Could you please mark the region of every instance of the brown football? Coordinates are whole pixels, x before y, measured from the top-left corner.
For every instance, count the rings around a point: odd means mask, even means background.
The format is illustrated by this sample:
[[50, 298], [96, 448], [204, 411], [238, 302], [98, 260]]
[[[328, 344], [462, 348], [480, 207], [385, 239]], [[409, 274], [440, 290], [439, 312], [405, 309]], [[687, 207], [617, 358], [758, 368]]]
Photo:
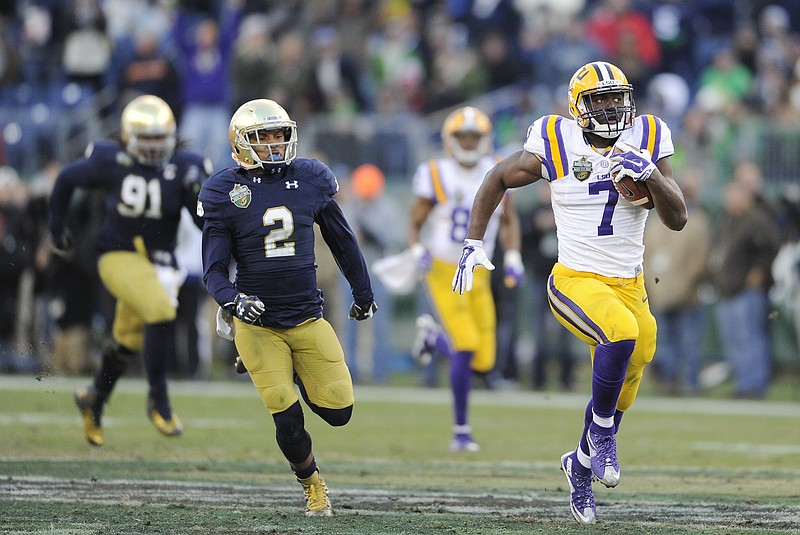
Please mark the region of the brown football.
[[638, 207], [650, 210], [655, 207], [648, 187], [645, 181], [634, 181], [631, 177], [626, 176], [618, 181], [613, 182], [620, 196], [628, 202]]

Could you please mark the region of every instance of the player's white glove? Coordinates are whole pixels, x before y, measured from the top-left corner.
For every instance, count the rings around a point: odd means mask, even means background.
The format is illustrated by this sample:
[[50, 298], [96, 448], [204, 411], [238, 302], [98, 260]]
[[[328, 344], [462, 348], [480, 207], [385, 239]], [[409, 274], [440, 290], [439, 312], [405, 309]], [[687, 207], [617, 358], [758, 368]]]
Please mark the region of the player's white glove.
[[255, 324], [259, 319], [261, 315], [266, 309], [265, 304], [256, 296], [250, 296], [243, 293], [239, 293], [234, 300], [234, 313], [238, 319], [246, 323]]
[[626, 152], [615, 154], [611, 159], [613, 165], [610, 170], [611, 175], [615, 181], [619, 181], [625, 176], [629, 176], [635, 181], [646, 181], [656, 169], [655, 165], [651, 160], [651, 154], [645, 149], [638, 149], [632, 146], [626, 145], [630, 150]]
[[488, 258], [483, 248], [483, 240], [466, 239], [464, 244], [456, 273], [452, 281], [453, 291], [462, 294], [466, 291], [471, 291], [473, 284], [473, 271], [476, 266], [480, 265], [490, 270], [494, 270], [495, 267]]
[[519, 250], [507, 250], [504, 254], [503, 264], [504, 266], [504, 285], [508, 288], [515, 288], [520, 284], [524, 276], [525, 270]]
[[430, 270], [432, 263], [432, 256], [422, 243], [416, 242], [410, 248], [411, 253], [416, 263], [419, 273], [426, 273]]

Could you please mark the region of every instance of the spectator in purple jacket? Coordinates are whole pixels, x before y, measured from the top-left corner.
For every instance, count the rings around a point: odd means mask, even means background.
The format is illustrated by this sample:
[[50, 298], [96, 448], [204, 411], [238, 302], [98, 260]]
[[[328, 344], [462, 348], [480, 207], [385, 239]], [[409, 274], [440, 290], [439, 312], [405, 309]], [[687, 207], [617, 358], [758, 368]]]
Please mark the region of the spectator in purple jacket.
[[196, 13], [181, 9], [177, 11], [173, 34], [177, 48], [182, 56], [182, 79], [183, 113], [179, 128], [179, 135], [191, 143], [192, 149], [210, 157], [215, 170], [230, 166], [230, 148], [228, 136], [232, 90], [230, 80], [229, 66], [232, 62], [233, 44], [237, 35], [241, 9], [233, 2], [226, 2], [219, 21], [206, 15], [198, 17]]

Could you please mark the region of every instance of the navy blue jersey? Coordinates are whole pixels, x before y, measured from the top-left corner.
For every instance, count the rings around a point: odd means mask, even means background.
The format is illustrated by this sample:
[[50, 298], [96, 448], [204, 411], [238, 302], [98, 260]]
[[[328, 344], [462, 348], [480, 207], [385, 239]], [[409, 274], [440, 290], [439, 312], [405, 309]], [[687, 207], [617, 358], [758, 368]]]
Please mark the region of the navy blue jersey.
[[[318, 225], [325, 241], [350, 285], [355, 303], [370, 303], [373, 298], [367, 267], [354, 234], [333, 197], [339, 189], [336, 178], [326, 165], [314, 159], [298, 158], [284, 171], [275, 175], [264, 175], [236, 167], [226, 169], [212, 176], [201, 188], [198, 211], [205, 219], [203, 231], [203, 252], [204, 282], [210, 294], [222, 306], [230, 306], [238, 293], [258, 296], [267, 307], [261, 318], [261, 325], [273, 327], [293, 327], [309, 319], [322, 317], [323, 298], [317, 286], [316, 273], [314, 223]], [[230, 282], [229, 269], [232, 259], [236, 264], [235, 283]]]
[[89, 146], [85, 156], [67, 164], [58, 176], [50, 199], [49, 218], [49, 230], [53, 236], [60, 236], [64, 230], [66, 218], [73, 192], [76, 188], [99, 189], [105, 192], [105, 218], [95, 246], [99, 253], [118, 250], [137, 251], [136, 241], [141, 239], [151, 259], [170, 264], [174, 262], [173, 254], [182, 208], [186, 207], [193, 215], [198, 226], [202, 227], [202, 219], [195, 215], [196, 201], [200, 186], [211, 171], [210, 162], [198, 154], [184, 150], [177, 150], [169, 162], [161, 167], [143, 166], [131, 157], [119, 143], [112, 141], [101, 141]]

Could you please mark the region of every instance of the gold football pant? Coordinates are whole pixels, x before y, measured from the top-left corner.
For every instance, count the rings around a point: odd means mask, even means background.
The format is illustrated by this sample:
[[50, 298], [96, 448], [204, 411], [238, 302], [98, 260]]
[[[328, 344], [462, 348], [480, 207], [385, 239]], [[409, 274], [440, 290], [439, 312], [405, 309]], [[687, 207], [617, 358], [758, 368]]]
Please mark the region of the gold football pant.
[[340, 343], [331, 325], [323, 318], [307, 321], [298, 326], [290, 328], [274, 328], [251, 325], [234, 318], [235, 328], [235, 345], [265, 406], [272, 415], [286, 410], [299, 399], [294, 385], [294, 372], [298, 374], [312, 403], [323, 408], [339, 409], [354, 405], [353, 385]]
[[159, 280], [155, 267], [144, 254], [127, 251], [113, 251], [101, 255], [98, 261], [98, 273], [104, 285], [116, 300], [116, 307], [112, 333], [114, 341], [120, 345], [135, 352], [141, 351], [143, 344], [145, 324], [154, 324], [174, 321], [177, 314], [173, 300]]
[[471, 366], [474, 371], [481, 373], [489, 372], [494, 368], [496, 357], [496, 323], [495, 306], [490, 284], [490, 272], [482, 267], [475, 268], [473, 290], [462, 295], [452, 290], [452, 279], [458, 266], [434, 258], [430, 271], [425, 275], [426, 289], [429, 299], [444, 330], [449, 339], [451, 348], [455, 352], [465, 351], [474, 353]]
[[589, 345], [592, 360], [596, 344], [635, 339], [635, 347], [627, 368], [626, 376], [617, 404], [617, 410], [625, 411], [632, 405], [636, 397], [645, 365], [652, 361], [656, 346], [656, 320], [650, 312], [643, 274], [633, 278], [618, 278], [606, 277], [588, 272], [578, 272], [556, 262], [548, 280], [548, 294], [551, 310], [561, 324], [577, 337]]

